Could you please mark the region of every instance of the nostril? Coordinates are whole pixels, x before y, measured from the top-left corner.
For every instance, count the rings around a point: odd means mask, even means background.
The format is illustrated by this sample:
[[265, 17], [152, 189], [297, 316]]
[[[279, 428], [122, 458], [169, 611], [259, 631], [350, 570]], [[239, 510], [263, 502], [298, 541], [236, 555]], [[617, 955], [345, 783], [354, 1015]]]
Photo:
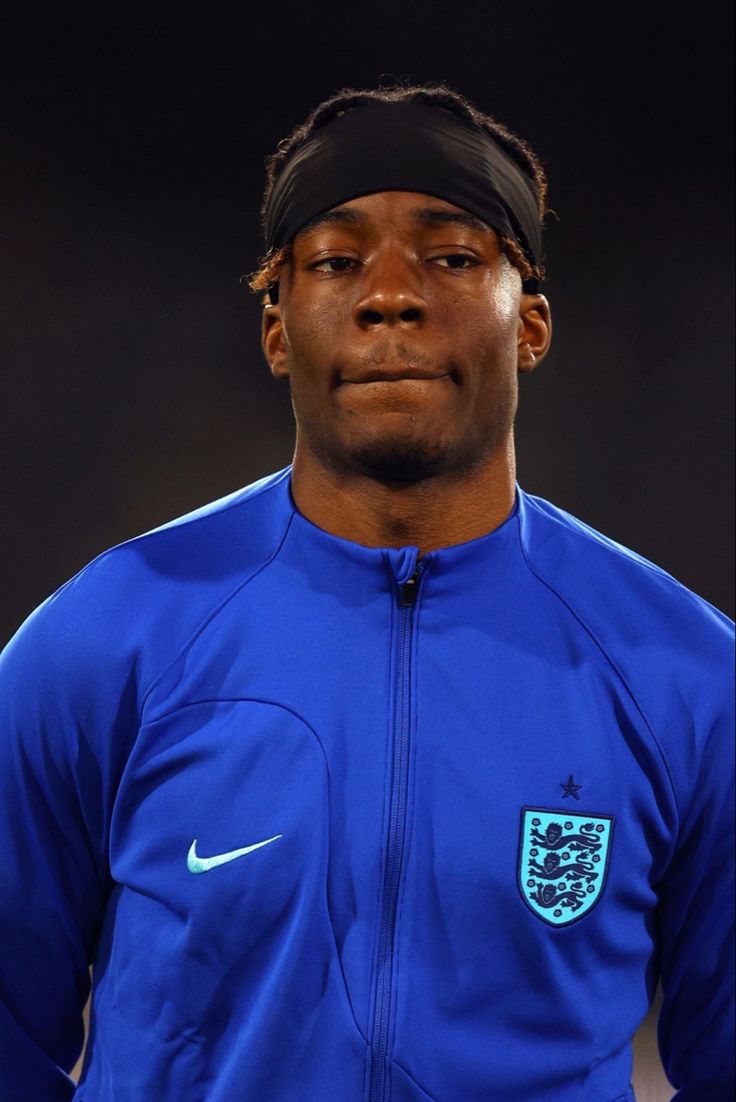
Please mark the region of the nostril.
[[[393, 310], [381, 311], [367, 308], [360, 311], [360, 318], [362, 322], [372, 325], [377, 325], [385, 322], [394, 315]], [[413, 322], [420, 321], [423, 315], [421, 310], [415, 307], [411, 307], [400, 311], [397, 316], [401, 322]]]

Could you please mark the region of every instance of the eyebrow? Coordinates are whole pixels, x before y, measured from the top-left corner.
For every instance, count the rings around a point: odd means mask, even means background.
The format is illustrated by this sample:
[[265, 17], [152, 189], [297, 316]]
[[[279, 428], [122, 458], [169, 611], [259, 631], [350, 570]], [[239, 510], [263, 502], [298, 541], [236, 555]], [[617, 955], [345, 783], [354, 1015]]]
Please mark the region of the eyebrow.
[[[494, 232], [488, 224], [468, 212], [458, 211], [448, 211], [436, 208], [415, 208], [408, 213], [417, 224], [431, 228], [441, 228], [447, 225], [458, 224], [485, 234]], [[359, 228], [366, 225], [371, 220], [361, 212], [342, 207], [337, 207], [317, 215], [308, 221], [299, 232], [299, 236], [312, 232], [322, 226], [330, 224], [340, 224]]]

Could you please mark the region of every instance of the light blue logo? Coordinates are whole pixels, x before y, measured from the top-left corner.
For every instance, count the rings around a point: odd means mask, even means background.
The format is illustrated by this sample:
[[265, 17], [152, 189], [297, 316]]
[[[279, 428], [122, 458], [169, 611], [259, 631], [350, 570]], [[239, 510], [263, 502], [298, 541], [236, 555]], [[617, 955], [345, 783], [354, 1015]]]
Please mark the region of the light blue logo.
[[267, 840], [248, 846], [224, 853], [208, 857], [201, 857], [196, 853], [197, 839], [193, 840], [187, 856], [187, 867], [190, 872], [196, 874], [204, 873], [254, 851], [282, 837], [282, 835], [277, 835]]
[[566, 810], [523, 808], [519, 852], [518, 883], [524, 901], [539, 918], [554, 926], [568, 925], [587, 914], [601, 897], [607, 877], [614, 820], [612, 816], [570, 813]]

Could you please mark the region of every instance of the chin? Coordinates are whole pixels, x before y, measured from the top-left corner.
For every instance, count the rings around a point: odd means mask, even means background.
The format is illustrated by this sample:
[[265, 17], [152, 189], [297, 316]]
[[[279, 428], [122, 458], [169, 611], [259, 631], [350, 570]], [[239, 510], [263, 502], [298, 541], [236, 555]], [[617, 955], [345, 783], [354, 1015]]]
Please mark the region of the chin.
[[443, 442], [398, 441], [385, 439], [365, 441], [350, 450], [350, 459], [353, 472], [387, 484], [413, 484], [452, 473], [453, 466], [448, 445]]
[[419, 437], [406, 432], [394, 434], [381, 434], [360, 436], [355, 434], [345, 441], [336, 436], [313, 435], [309, 441], [310, 449], [323, 465], [340, 476], [369, 478], [377, 482], [398, 488], [438, 478], [453, 480], [468, 477], [481, 468], [499, 443], [493, 433], [462, 435], [457, 439]]

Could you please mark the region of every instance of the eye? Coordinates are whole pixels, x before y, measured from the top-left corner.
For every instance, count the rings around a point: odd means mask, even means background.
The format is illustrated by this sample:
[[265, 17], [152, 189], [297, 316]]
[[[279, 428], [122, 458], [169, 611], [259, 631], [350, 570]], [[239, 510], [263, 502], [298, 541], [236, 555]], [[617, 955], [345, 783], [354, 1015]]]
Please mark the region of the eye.
[[[350, 266], [358, 263], [353, 258], [338, 256], [324, 258], [310, 266], [310, 269], [315, 270], [336, 273], [342, 272], [350, 270]], [[324, 267], [327, 265], [331, 267]]]
[[433, 262], [448, 261], [447, 265], [442, 264], [439, 266], [446, 267], [452, 270], [462, 270], [468, 267], [477, 265], [478, 261], [472, 256], [468, 254], [459, 253], [455, 254], [448, 254], [431, 258]]

